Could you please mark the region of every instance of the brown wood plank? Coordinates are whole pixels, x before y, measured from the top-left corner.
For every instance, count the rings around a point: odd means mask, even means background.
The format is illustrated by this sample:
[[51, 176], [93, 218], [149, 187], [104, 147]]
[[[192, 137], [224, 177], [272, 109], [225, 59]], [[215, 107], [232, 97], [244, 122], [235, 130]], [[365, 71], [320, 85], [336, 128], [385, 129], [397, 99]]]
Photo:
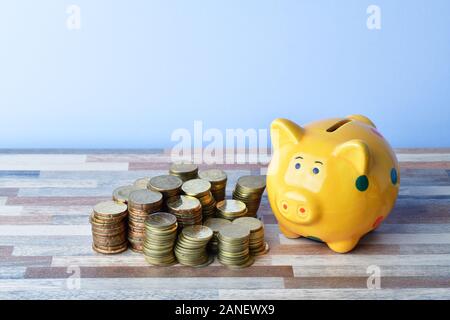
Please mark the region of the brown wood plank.
[[0, 196], [3, 197], [13, 197], [17, 196], [19, 189], [17, 188], [0, 188]]
[[92, 206], [101, 201], [111, 200], [111, 197], [54, 197], [48, 196], [50, 197], [9, 197], [5, 205], [32, 205], [37, 206], [41, 205], [50, 206], [81, 206], [88, 205]]

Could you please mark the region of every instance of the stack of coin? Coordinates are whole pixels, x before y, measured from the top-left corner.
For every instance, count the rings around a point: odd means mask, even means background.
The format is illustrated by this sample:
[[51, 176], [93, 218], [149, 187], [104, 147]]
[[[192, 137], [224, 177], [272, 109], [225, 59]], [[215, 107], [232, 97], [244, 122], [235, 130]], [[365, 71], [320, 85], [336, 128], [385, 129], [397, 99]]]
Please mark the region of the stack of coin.
[[225, 172], [221, 170], [217, 169], [208, 169], [210, 170], [199, 171], [199, 178], [209, 181], [211, 184], [211, 192], [217, 203], [225, 199], [227, 180], [227, 176]]
[[198, 199], [202, 206], [202, 216], [204, 222], [208, 218], [213, 216], [215, 213], [216, 202], [210, 190], [211, 186], [210, 182], [202, 179], [195, 179], [184, 182], [182, 186], [182, 191], [187, 195], [192, 196]]
[[130, 193], [136, 190], [141, 189], [134, 185], [128, 185], [126, 186], [122, 186], [115, 189], [114, 189], [113, 193], [113, 197], [112, 197], [114, 201], [121, 202], [127, 204]]
[[193, 164], [179, 163], [175, 163], [177, 164], [172, 164], [169, 170], [170, 175], [176, 176], [180, 178], [183, 182], [194, 179], [196, 179], [198, 175], [198, 166]]
[[230, 221], [222, 218], [209, 218], [204, 222], [204, 226], [206, 226], [210, 228], [213, 232], [213, 236], [211, 240], [209, 241], [208, 246], [208, 251], [212, 253], [217, 253], [218, 249], [218, 235], [220, 228], [231, 223]]
[[264, 238], [264, 226], [262, 222], [258, 219], [253, 217], [241, 217], [233, 221], [233, 224], [240, 225], [248, 228], [250, 232], [249, 243], [249, 248], [251, 256], [257, 256], [262, 255], [268, 252], [269, 248], [267, 243]]
[[248, 211], [247, 215], [251, 217], [256, 217], [266, 185], [266, 176], [243, 176], [238, 179], [236, 186], [233, 192], [233, 199], [240, 200], [246, 204]]
[[200, 226], [190, 226], [183, 228], [183, 229], [178, 238], [175, 248], [175, 255], [179, 263], [189, 266], [196, 267], [200, 267], [208, 265], [213, 261], [213, 257], [209, 256], [206, 250], [207, 244], [213, 235], [213, 231], [209, 227], [198, 225]]
[[168, 210], [166, 205], [168, 201], [177, 197], [181, 192], [181, 188], [183, 181], [178, 177], [170, 175], [160, 175], [162, 176], [157, 176], [150, 179], [148, 185], [148, 189], [155, 191], [161, 192], [163, 194], [164, 204], [163, 209]]
[[226, 219], [232, 221], [237, 218], [246, 216], [247, 214], [247, 209], [245, 203], [239, 200], [224, 200], [216, 204], [216, 215], [217, 217]]
[[242, 268], [250, 266], [254, 262], [254, 258], [250, 256], [249, 243], [250, 232], [248, 228], [244, 226], [232, 223], [232, 224], [227, 225], [220, 228], [218, 238], [218, 260], [224, 265], [231, 268]]
[[143, 251], [145, 258], [150, 264], [160, 266], [168, 266], [176, 263], [176, 259], [174, 255], [174, 247], [177, 237], [177, 220], [175, 216], [169, 213], [158, 212], [148, 216], [145, 222], [145, 238], [143, 247]]
[[126, 250], [128, 246], [127, 239], [127, 225], [126, 221], [127, 215], [127, 205], [125, 204], [114, 201], [107, 201], [96, 204], [90, 218], [90, 222], [92, 226], [93, 242], [92, 246], [95, 251], [106, 254], [120, 253]]
[[182, 195], [178, 197], [171, 199], [167, 204], [169, 212], [176, 216], [179, 227], [182, 228], [186, 226], [197, 225], [201, 225], [202, 221], [202, 207], [200, 202], [197, 198], [189, 196]]
[[143, 248], [143, 244], [145, 233], [145, 221], [149, 214], [160, 211], [162, 207], [163, 198], [161, 193], [145, 189], [141, 189], [131, 192], [128, 201], [129, 223], [128, 239], [131, 247], [133, 251], [141, 252]]
[[133, 184], [136, 188], [142, 189], [146, 189], [148, 185], [148, 183], [150, 179], [149, 177], [144, 177], [136, 180]]

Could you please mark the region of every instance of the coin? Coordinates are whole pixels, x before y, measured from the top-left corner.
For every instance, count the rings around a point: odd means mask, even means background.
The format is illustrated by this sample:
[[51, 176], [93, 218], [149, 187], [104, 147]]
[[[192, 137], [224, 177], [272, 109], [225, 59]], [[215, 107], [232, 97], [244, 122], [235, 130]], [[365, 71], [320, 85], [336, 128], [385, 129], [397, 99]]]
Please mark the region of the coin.
[[140, 178], [134, 181], [133, 186], [140, 189], [146, 189], [149, 181], [151, 179], [148, 177], [142, 177], [144, 178]]
[[223, 171], [219, 169], [210, 169], [208, 170], [200, 171], [198, 175], [199, 175], [199, 178], [209, 181], [212, 185], [221, 185], [225, 183], [226, 183], [227, 177], [226, 173]]
[[174, 250], [178, 262], [184, 265], [195, 267], [200, 267], [205, 266], [212, 262], [211, 259], [206, 250], [207, 244], [213, 235], [213, 231], [209, 228], [205, 226], [186, 226], [179, 235]]
[[233, 199], [239, 200], [245, 203], [247, 207], [247, 216], [256, 217], [266, 185], [266, 176], [243, 176], [238, 179], [237, 183], [233, 192]]
[[172, 214], [163, 212], [159, 212], [149, 216], [146, 221], [146, 225], [157, 228], [166, 228], [175, 225], [177, 221], [175, 216]]
[[217, 212], [216, 210], [217, 217], [223, 218], [227, 219], [231, 221], [235, 219], [236, 218], [244, 216], [247, 214], [247, 210], [246, 205], [242, 201], [236, 200], [224, 200], [216, 204]]
[[268, 244], [264, 241], [264, 226], [262, 222], [258, 219], [251, 217], [243, 217], [234, 220], [232, 224], [244, 226], [250, 230], [249, 244], [250, 254], [254, 256], [260, 255], [264, 254], [268, 252], [269, 248]]
[[169, 175], [160, 175], [162, 176], [157, 176], [150, 179], [148, 186], [148, 188], [155, 191], [159, 191], [163, 193], [171, 192], [176, 191], [180, 188], [181, 188], [182, 184], [183, 183], [181, 179], [175, 176]]
[[198, 174], [198, 166], [193, 164], [187, 163], [176, 163], [172, 164], [169, 170], [170, 175], [176, 176], [180, 178], [183, 181], [187, 181], [192, 179], [196, 179]]
[[212, 231], [209, 227], [205, 226], [201, 226], [195, 225], [193, 226], [187, 227], [182, 230], [182, 234], [188, 238], [188, 239], [192, 239], [196, 241], [201, 241], [206, 240], [204, 241], [209, 241], [213, 235]]
[[105, 201], [99, 203], [94, 206], [94, 210], [95, 214], [102, 216], [113, 216], [123, 214], [127, 209], [127, 205], [125, 204], [113, 201]]
[[183, 192], [187, 195], [199, 197], [206, 194], [211, 191], [210, 190], [211, 186], [210, 182], [207, 181], [202, 179], [192, 179], [194, 180], [190, 180], [183, 183], [182, 188]]
[[128, 198], [130, 193], [138, 189], [136, 186], [132, 185], [128, 185], [126, 186], [122, 186], [115, 189], [114, 188], [113, 195], [113, 200], [116, 201], [126, 203], [128, 202]]
[[158, 204], [162, 199], [163, 197], [161, 193], [145, 189], [139, 189], [141, 190], [136, 190], [130, 193], [129, 198], [129, 205], [143, 206], [148, 205]]

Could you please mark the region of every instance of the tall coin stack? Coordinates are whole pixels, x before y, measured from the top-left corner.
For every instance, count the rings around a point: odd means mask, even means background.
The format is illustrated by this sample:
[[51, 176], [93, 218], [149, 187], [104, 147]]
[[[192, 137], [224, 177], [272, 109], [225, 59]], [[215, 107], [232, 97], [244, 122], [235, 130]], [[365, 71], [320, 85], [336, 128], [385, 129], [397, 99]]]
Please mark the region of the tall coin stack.
[[183, 181], [178, 177], [170, 175], [160, 175], [162, 176], [157, 176], [150, 179], [148, 185], [148, 189], [153, 191], [157, 191], [162, 193], [164, 201], [163, 209], [167, 211], [167, 202], [177, 197], [181, 192], [181, 188]]
[[178, 238], [175, 248], [175, 254], [178, 262], [184, 265], [195, 267], [202, 267], [208, 265], [213, 261], [213, 257], [209, 256], [206, 250], [207, 245], [213, 234], [212, 230], [208, 227], [198, 225], [200, 226], [190, 226], [183, 228], [183, 229]]
[[233, 199], [239, 200], [245, 203], [247, 207], [248, 211], [247, 215], [251, 217], [256, 217], [266, 185], [266, 176], [243, 176], [238, 179], [237, 183], [233, 192]]
[[249, 266], [254, 263], [254, 258], [250, 256], [249, 244], [250, 232], [247, 227], [232, 223], [232, 224], [224, 226], [219, 230], [218, 240], [218, 260], [224, 265], [231, 268], [244, 268]]
[[245, 203], [239, 200], [224, 200], [216, 204], [216, 215], [217, 217], [226, 219], [232, 221], [237, 218], [246, 216], [247, 214], [247, 209]]
[[201, 171], [198, 173], [199, 178], [209, 181], [211, 184], [211, 192], [217, 203], [225, 199], [226, 191], [227, 180], [227, 176], [225, 172], [221, 170], [217, 169], [211, 169], [207, 170]]
[[128, 246], [127, 239], [127, 225], [126, 221], [127, 215], [127, 205], [125, 204], [113, 201], [104, 201], [106, 202], [101, 202], [94, 206], [93, 212], [90, 217], [90, 221], [92, 228], [93, 242], [92, 246], [95, 251], [106, 254], [113, 254], [122, 252], [126, 250]]
[[163, 203], [163, 197], [161, 193], [145, 189], [142, 189], [131, 192], [128, 201], [128, 213], [129, 211], [128, 221], [129, 225], [128, 238], [131, 247], [133, 251], [142, 252], [145, 233], [145, 221], [149, 214], [160, 211]]
[[148, 216], [145, 222], [145, 238], [143, 247], [143, 251], [146, 261], [153, 265], [162, 266], [169, 266], [177, 262], [174, 253], [174, 247], [177, 237], [177, 220], [175, 216], [169, 213], [158, 212]]
[[264, 238], [264, 225], [259, 219], [251, 217], [243, 217], [234, 220], [232, 224], [241, 225], [248, 228], [250, 232], [249, 243], [249, 248], [251, 256], [257, 256], [262, 255], [267, 253], [269, 249], [268, 245]]
[[222, 227], [231, 223], [230, 221], [222, 218], [209, 218], [204, 222], [204, 226], [206, 226], [210, 228], [213, 232], [213, 236], [211, 240], [209, 241], [208, 246], [208, 251], [214, 254], [218, 252], [218, 235], [219, 231]]
[[192, 196], [196, 198], [200, 201], [202, 208], [202, 217], [204, 222], [208, 218], [213, 216], [215, 213], [216, 202], [211, 192], [211, 185], [208, 181], [201, 179], [195, 179], [184, 182], [181, 188], [183, 192], [187, 195]]
[[180, 178], [183, 182], [190, 180], [195, 179], [198, 177], [198, 166], [193, 164], [187, 164], [183, 163], [175, 164], [177, 163], [173, 164], [172, 164], [169, 170], [170, 175], [176, 176]]
[[189, 196], [182, 195], [178, 197], [171, 199], [167, 204], [169, 212], [175, 215], [177, 219], [178, 225], [180, 229], [186, 226], [197, 225], [202, 225], [202, 207], [200, 202], [197, 198]]

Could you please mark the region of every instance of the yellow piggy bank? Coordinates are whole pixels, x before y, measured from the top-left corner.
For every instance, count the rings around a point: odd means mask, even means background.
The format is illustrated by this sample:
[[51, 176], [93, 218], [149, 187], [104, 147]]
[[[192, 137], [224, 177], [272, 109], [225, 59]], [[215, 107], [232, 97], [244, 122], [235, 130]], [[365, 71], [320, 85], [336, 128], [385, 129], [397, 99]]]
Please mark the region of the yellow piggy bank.
[[398, 162], [392, 148], [376, 129], [375, 125], [367, 118], [361, 115], [352, 115], [345, 118], [327, 119], [311, 123], [302, 127], [286, 119], [276, 119], [271, 125], [271, 136], [273, 148], [273, 156], [268, 169], [267, 178], [267, 186], [269, 201], [282, 233], [289, 238], [297, 238], [301, 236], [324, 242], [335, 252], [344, 253], [353, 249], [363, 235], [375, 229], [388, 215], [394, 206], [399, 190], [400, 180]]

